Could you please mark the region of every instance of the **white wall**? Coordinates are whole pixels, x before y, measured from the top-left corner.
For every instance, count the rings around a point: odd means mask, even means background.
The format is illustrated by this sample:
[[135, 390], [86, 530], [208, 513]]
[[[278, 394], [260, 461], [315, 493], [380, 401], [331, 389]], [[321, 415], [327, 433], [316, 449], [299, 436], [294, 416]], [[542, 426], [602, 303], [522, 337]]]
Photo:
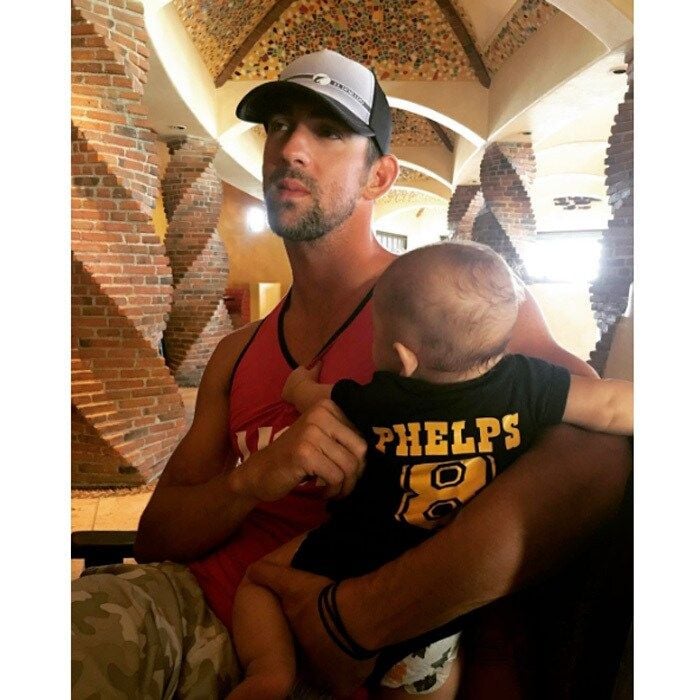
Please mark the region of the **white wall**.
[[577, 282], [575, 283], [540, 283], [529, 285], [529, 289], [540, 306], [552, 334], [558, 343], [573, 354], [587, 361], [590, 354], [599, 338], [599, 334], [590, 305], [588, 288], [589, 282]]
[[433, 207], [429, 206], [423, 208], [420, 216], [416, 216], [420, 208], [403, 209], [394, 214], [390, 214], [377, 219], [374, 225], [375, 229], [388, 232], [407, 236], [407, 249], [410, 250], [440, 241], [440, 235], [447, 235], [447, 207], [437, 206]]

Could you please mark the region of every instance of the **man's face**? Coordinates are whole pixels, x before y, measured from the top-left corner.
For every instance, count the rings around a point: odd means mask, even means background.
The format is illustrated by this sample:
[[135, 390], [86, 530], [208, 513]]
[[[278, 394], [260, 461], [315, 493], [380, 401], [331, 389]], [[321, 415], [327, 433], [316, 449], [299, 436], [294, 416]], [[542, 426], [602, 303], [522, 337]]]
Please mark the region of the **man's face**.
[[367, 180], [368, 170], [366, 163], [367, 139], [354, 133], [330, 112], [317, 103], [311, 102], [286, 107], [281, 105], [279, 112], [271, 114], [266, 126], [267, 133], [263, 164], [263, 188], [269, 224], [274, 232], [289, 241], [308, 241], [318, 239], [339, 226], [351, 216]]

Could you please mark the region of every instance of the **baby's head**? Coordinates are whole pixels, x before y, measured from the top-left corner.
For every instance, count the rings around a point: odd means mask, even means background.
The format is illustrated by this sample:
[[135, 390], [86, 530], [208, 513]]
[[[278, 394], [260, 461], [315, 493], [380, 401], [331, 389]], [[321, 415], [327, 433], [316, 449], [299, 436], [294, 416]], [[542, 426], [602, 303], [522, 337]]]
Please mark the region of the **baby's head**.
[[437, 382], [457, 381], [480, 375], [500, 359], [509, 340], [523, 296], [522, 283], [517, 279], [501, 256], [487, 246], [472, 242], [446, 242], [413, 250], [396, 259], [379, 278], [374, 293], [374, 360], [377, 368]]

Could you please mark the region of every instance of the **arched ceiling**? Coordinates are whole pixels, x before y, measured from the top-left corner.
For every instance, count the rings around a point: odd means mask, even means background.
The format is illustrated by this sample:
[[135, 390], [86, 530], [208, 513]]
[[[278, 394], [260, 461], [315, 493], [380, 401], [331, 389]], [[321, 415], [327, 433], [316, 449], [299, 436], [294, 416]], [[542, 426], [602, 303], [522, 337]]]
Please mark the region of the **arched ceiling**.
[[[576, 196], [576, 175], [590, 176], [580, 194], [604, 196], [604, 150], [615, 110], [624, 93], [625, 75], [610, 79], [609, 69], [624, 65], [624, 52], [632, 39], [632, 3], [621, 0], [374, 0], [144, 0], [152, 66], [145, 97], [156, 131], [166, 138], [177, 124], [189, 133], [207, 132], [223, 146], [215, 162], [223, 178], [258, 197], [263, 131], [235, 118], [235, 105], [258, 82], [276, 78], [283, 66], [298, 55], [322, 48], [335, 49], [371, 67], [380, 79], [391, 104], [394, 121], [392, 148], [402, 166], [396, 197], [387, 199], [380, 208], [417, 206], [416, 197], [424, 196], [424, 205], [446, 207], [453, 187], [478, 180], [478, 164], [485, 145], [491, 140], [524, 140], [523, 131], [531, 131], [537, 160], [542, 160], [543, 186], [535, 208], [550, 225], [561, 218], [563, 208], [550, 201], [558, 186], [553, 184], [560, 175], [567, 196]], [[567, 211], [573, 229], [578, 210]]]

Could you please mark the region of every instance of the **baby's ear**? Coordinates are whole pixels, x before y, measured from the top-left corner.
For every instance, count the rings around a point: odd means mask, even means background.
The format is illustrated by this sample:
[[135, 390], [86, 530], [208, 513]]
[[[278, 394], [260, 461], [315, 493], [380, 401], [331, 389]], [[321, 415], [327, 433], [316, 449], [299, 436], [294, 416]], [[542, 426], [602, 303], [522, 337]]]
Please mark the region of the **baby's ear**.
[[409, 377], [416, 371], [418, 364], [418, 360], [416, 354], [411, 350], [398, 341], [393, 343], [393, 348], [399, 358], [402, 368], [400, 375], [405, 377]]

